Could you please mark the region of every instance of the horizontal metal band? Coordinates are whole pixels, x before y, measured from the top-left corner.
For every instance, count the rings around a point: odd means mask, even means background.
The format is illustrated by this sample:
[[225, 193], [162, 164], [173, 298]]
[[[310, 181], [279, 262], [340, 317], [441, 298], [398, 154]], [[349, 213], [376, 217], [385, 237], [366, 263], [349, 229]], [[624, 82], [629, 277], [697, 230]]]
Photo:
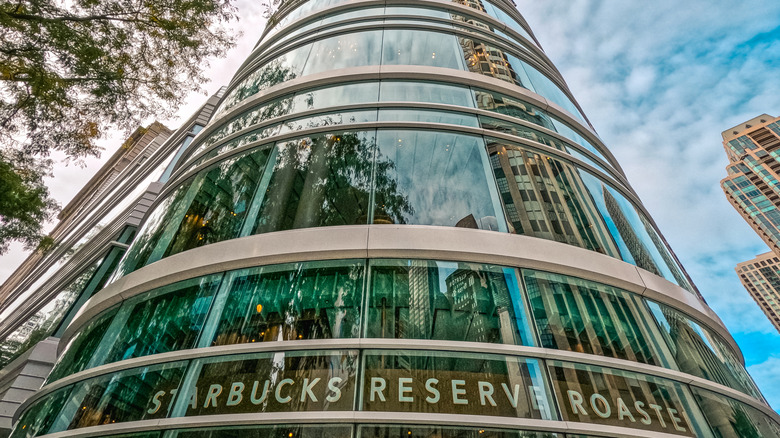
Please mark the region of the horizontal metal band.
[[531, 359], [553, 360], [583, 364], [638, 373], [701, 388], [730, 397], [750, 406], [773, 418], [780, 423], [780, 416], [764, 403], [734, 389], [678, 371], [626, 360], [575, 352], [537, 347], [469, 342], [430, 340], [356, 338], [350, 339], [305, 340], [240, 344], [177, 351], [130, 359], [89, 369], [66, 377], [46, 386], [27, 400], [17, 412], [20, 413], [34, 402], [63, 387], [91, 378], [136, 368], [177, 361], [255, 353], [303, 351], [366, 350], [366, 349], [436, 351], [514, 356]]
[[259, 425], [340, 425], [344, 426], [365, 425], [444, 426], [456, 426], [577, 434], [626, 438], [680, 438], [675, 435], [621, 427], [564, 421], [541, 420], [469, 415], [356, 411], [325, 411], [323, 412], [297, 412], [242, 414], [174, 418], [97, 426], [45, 435], [50, 438], [72, 438], [102, 437], [108, 435], [176, 429], [235, 427]]
[[[381, 6], [411, 6], [417, 8], [425, 8], [425, 6], [457, 12], [480, 19], [502, 31], [509, 32], [515, 40], [508, 39], [500, 35], [477, 28], [473, 30], [484, 32], [487, 37], [515, 50], [516, 41], [523, 43], [522, 50], [529, 53], [534, 61], [541, 65], [566, 86], [562, 76], [535, 40], [530, 40], [507, 24], [479, 10], [453, 2], [444, 0], [418, 0], [413, 3], [408, 0], [366, 0], [360, 1], [345, 2], [326, 9], [314, 12], [286, 25], [283, 31], [274, 34], [272, 38], [266, 40], [264, 35], [238, 70], [228, 86], [230, 90], [245, 77], [253, 67], [259, 65], [258, 61], [279, 50], [276, 46], [272, 52], [265, 52], [270, 48], [276, 45], [305, 23], [314, 21], [344, 11], [349, 11]], [[458, 25], [468, 29], [468, 23], [456, 20], [422, 15], [409, 15], [383, 14], [381, 15], [366, 15], [355, 18], [347, 18], [337, 22], [327, 23], [326, 28], [334, 30], [334, 34], [338, 34], [338, 27], [373, 19], [406, 19]], [[285, 43], [289, 44], [294, 41], [296, 46], [301, 42], [329, 35], [325, 34], [314, 37], [320, 29], [312, 28]], [[426, 28], [442, 30], [442, 27], [409, 24], [403, 26], [422, 26]], [[360, 31], [359, 26], [351, 29]]]
[[[503, 38], [499, 39], [483, 34], [476, 35], [468, 31], [454, 28], [443, 28], [439, 26], [416, 23], [399, 23], [387, 22], [379, 26], [372, 24], [358, 25], [346, 28], [337, 28], [325, 33], [318, 33], [309, 37], [292, 42], [282, 48], [276, 48], [273, 52], [260, 55], [248, 62], [245, 67], [240, 68], [228, 87], [225, 94], [227, 96], [258, 68], [294, 49], [326, 38], [349, 34], [354, 34], [381, 29], [402, 29], [425, 30], [437, 33], [449, 34], [459, 37], [476, 38], [489, 44], [511, 52], [523, 60], [531, 64], [562, 91], [582, 113], [573, 95], [557, 69], [552, 68], [549, 60], [536, 59], [530, 51], [514, 44], [510, 41]], [[362, 17], [358, 19], [345, 20], [345, 24], [354, 21], [360, 22], [366, 18]], [[221, 118], [225, 110], [221, 110], [216, 117]], [[421, 16], [418, 18], [430, 20], [429, 17]], [[467, 70], [456, 70], [463, 73]], [[523, 88], [516, 85], [512, 84], [516, 87]]]
[[259, 92], [219, 115], [201, 131], [191, 147], [195, 148], [199, 140], [205, 138], [229, 121], [231, 117], [259, 106], [263, 103], [298, 91], [352, 82], [379, 80], [401, 80], [435, 82], [489, 89], [529, 103], [549, 113], [571, 127], [600, 150], [605, 156], [610, 164], [621, 173], [623, 172], [617, 161], [592, 128], [562, 107], [531, 91], [502, 80], [471, 72], [438, 67], [414, 66], [365, 66], [345, 69], [331, 70], [290, 80]]
[[[376, 110], [397, 108], [425, 110], [437, 110], [455, 113], [489, 117], [509, 122], [535, 130], [552, 137], [564, 143], [569, 147], [586, 156], [603, 167], [607, 173], [597, 169], [597, 173], [606, 175], [628, 190], [630, 186], [625, 176], [606, 161], [585, 147], [555, 131], [512, 116], [477, 108], [438, 103], [377, 101], [357, 104], [335, 106], [298, 112], [269, 119], [257, 124], [249, 126], [224, 137], [198, 153], [187, 158], [185, 163], [177, 169], [170, 180], [174, 186], [194, 169], [206, 167], [206, 161], [194, 167], [192, 163], [233, 140], [256, 130], [273, 127], [288, 122], [318, 115], [324, 115], [336, 112], [360, 110]], [[579, 162], [580, 160], [568, 153], [525, 138], [492, 130], [458, 125], [440, 124], [444, 126], [458, 126], [485, 135], [507, 138], [515, 142], [524, 143], [566, 160], [573, 159]], [[257, 145], [292, 137], [292, 132], [268, 137], [251, 143]], [[219, 161], [236, 154], [236, 149], [214, 158]], [[346, 128], [355, 125], [347, 123], [342, 125], [330, 125], [331, 129], [342, 126]], [[310, 130], [301, 130], [294, 132], [305, 135]], [[435, 122], [403, 122], [410, 124]], [[392, 123], [379, 121], [370, 123]], [[248, 144], [239, 149], [246, 150]]]
[[[512, 143], [518, 144], [551, 156], [594, 174], [600, 176], [619, 192], [628, 199], [648, 217], [648, 213], [642, 208], [641, 202], [635, 193], [628, 187], [620, 183], [626, 179], [618, 180], [616, 176], [605, 172], [578, 158], [565, 152], [531, 140], [509, 134], [477, 127], [429, 122], [388, 121], [386, 122], [364, 122], [339, 125], [330, 125], [290, 132], [257, 140], [210, 159], [200, 164], [196, 167], [187, 169], [177, 175], [175, 182], [172, 179], [150, 208], [151, 211], [182, 183], [192, 177], [232, 157], [254, 149], [260, 146], [323, 133], [345, 131], [371, 131], [376, 129], [385, 130], [424, 130], [440, 132], [456, 133], [497, 138]], [[208, 151], [205, 151], [197, 157], [203, 157]]]
[[183, 252], [153, 263], [118, 279], [88, 300], [63, 335], [63, 346], [83, 324], [104, 310], [135, 295], [182, 280], [225, 271], [288, 262], [358, 258], [403, 258], [478, 262], [553, 272], [608, 284], [674, 307], [699, 320], [722, 336], [742, 361], [742, 356], [732, 337], [712, 310], [692, 293], [654, 274], [612, 257], [567, 244], [531, 237], [498, 232], [447, 227], [404, 225], [351, 225], [332, 227], [309, 228], [260, 234], [221, 242]]

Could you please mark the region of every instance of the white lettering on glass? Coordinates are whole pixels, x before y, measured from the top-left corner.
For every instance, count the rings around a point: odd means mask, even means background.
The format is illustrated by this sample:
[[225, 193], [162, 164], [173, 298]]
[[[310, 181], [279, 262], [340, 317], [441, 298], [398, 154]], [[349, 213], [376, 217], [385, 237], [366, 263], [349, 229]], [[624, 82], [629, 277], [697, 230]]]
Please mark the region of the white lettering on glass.
[[386, 401], [385, 397], [383, 393], [386, 387], [386, 380], [382, 378], [376, 377], [372, 377], [371, 379], [370, 398], [371, 403], [375, 401], [375, 396], [378, 396], [381, 401], [384, 402]]
[[427, 397], [426, 398], [426, 402], [431, 404], [439, 402], [440, 398], [440, 393], [438, 389], [434, 385], [438, 384], [439, 380], [435, 378], [429, 378], [425, 384], [426, 390], [432, 395]]
[[415, 397], [409, 396], [404, 395], [411, 392], [412, 392], [412, 388], [406, 385], [413, 383], [413, 378], [398, 378], [398, 402], [413, 402]]
[[452, 390], [452, 398], [454, 404], [463, 404], [467, 405], [469, 400], [460, 398], [460, 396], [466, 394], [466, 390], [460, 386], [464, 386], [466, 382], [463, 380], [451, 380]]
[[287, 385], [291, 385], [295, 382], [291, 379], [287, 378], [280, 381], [275, 390], [275, 397], [278, 402], [284, 404], [288, 403], [292, 400], [292, 396], [289, 395], [285, 397], [282, 397], [281, 392], [283, 387]]
[[341, 397], [342, 395], [340, 387], [336, 386], [343, 382], [343, 379], [339, 377], [334, 377], [329, 380], [328, 385], [328, 389], [332, 393], [326, 396], [326, 400], [331, 403], [337, 402]]
[[243, 399], [243, 391], [245, 387], [244, 383], [240, 382], [234, 382], [231, 387], [226, 404], [226, 406], [233, 406], [237, 405], [241, 403]]

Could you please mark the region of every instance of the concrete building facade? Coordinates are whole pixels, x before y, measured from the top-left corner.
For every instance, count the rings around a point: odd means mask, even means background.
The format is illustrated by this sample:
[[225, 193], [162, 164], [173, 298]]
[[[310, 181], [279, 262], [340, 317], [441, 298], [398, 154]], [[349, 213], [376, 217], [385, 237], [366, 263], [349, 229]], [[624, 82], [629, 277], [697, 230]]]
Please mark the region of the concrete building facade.
[[12, 436], [231, 437], [659, 437], [772, 436], [780, 434], [780, 417], [769, 407], [745, 369], [739, 347], [693, 285], [629, 184], [616, 161], [597, 135], [514, 4], [507, 0], [440, 1], [317, 0], [284, 2], [218, 102], [203, 129], [182, 150], [110, 279], [81, 306], [59, 338], [58, 361], [41, 389], [22, 403]]

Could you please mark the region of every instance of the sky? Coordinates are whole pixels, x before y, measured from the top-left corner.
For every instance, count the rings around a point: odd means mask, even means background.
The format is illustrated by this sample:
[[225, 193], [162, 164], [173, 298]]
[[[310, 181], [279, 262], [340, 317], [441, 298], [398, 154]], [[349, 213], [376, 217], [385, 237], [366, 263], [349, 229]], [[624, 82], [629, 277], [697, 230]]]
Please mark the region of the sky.
[[623, 168], [632, 185], [709, 304], [726, 325], [742, 349], [748, 369], [774, 408], [780, 410], [780, 336], [740, 283], [733, 267], [769, 250], [727, 200], [719, 185], [728, 161], [723, 150], [721, 132], [761, 114], [780, 116], [780, 3], [775, 0], [655, 0], [651, 2], [576, 0], [515, 0], [550, 59], [558, 67], [591, 123]]
[[[776, 0], [655, 0], [649, 3], [620, 0], [515, 0], [551, 60], [560, 70], [597, 132], [619, 161], [634, 188], [711, 307], [719, 315], [741, 347], [750, 372], [774, 408], [780, 410], [780, 336], [741, 285], [734, 270], [735, 265], [769, 250], [727, 201], [718, 183], [725, 176], [726, 156], [722, 147], [721, 132], [763, 113], [780, 117], [780, 3]], [[236, 1], [242, 19], [234, 26], [245, 33], [225, 60], [212, 60], [205, 76], [220, 79], [204, 86], [209, 95], [227, 82], [259, 38], [264, 22], [255, 0]], [[106, 151], [100, 159], [88, 159], [86, 168], [58, 166], [51, 184], [52, 194], [63, 206], [122, 142], [119, 134], [103, 141]], [[4, 280], [26, 256], [18, 245], [0, 261], [0, 281]], [[163, 121], [174, 128], [203, 104], [206, 95], [190, 95], [177, 120]]]

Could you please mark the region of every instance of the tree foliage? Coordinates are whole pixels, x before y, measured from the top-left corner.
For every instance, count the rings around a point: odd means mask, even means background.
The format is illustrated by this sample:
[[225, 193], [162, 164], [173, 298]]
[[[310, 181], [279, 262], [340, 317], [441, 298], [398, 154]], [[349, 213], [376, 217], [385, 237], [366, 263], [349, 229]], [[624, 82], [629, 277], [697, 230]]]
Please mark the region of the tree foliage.
[[[97, 140], [110, 128], [118, 128], [129, 132], [147, 118], [171, 116], [188, 93], [200, 90], [207, 58], [221, 56], [234, 44], [235, 37], [226, 25], [237, 16], [229, 0], [0, 0], [0, 144], [4, 178], [16, 174], [26, 186], [26, 193], [39, 193], [44, 212], [50, 213], [53, 205], [48, 199], [48, 193], [32, 179], [18, 175], [17, 170], [39, 168], [39, 178], [47, 172], [46, 159], [52, 151], [62, 151], [70, 160], [98, 154]], [[0, 227], [4, 226], [7, 212], [0, 211]], [[0, 230], [0, 254], [4, 247], [3, 234]], [[15, 184], [10, 179], [2, 184]]]

